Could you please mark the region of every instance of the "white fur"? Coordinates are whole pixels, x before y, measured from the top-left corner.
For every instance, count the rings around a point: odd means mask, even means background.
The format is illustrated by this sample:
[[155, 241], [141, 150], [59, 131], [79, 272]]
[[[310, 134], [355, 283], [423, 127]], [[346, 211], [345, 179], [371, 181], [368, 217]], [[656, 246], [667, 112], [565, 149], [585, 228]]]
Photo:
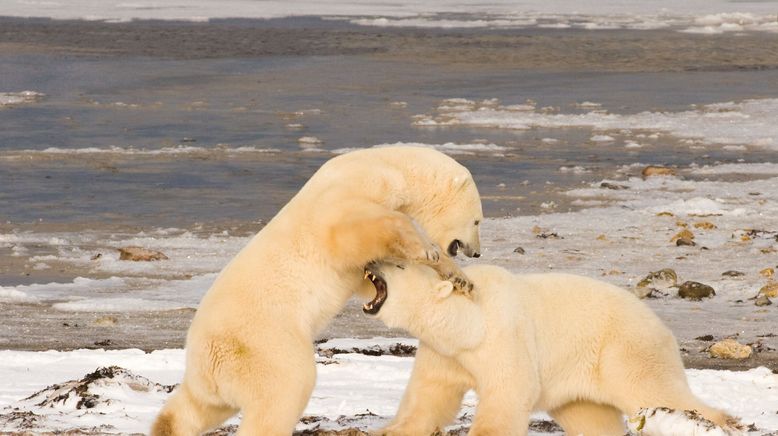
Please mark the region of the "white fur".
[[585, 277], [563, 274], [538, 274], [514, 275], [501, 268], [490, 266], [471, 266], [463, 270], [475, 285], [473, 295], [441, 292], [447, 288], [432, 270], [422, 265], [408, 265], [403, 269], [383, 263], [378, 269], [387, 282], [388, 298], [377, 316], [390, 326], [405, 328], [421, 341], [411, 379], [395, 419], [381, 434], [392, 435], [427, 435], [449, 423], [459, 409], [463, 394], [472, 387], [479, 395], [479, 404], [469, 435], [527, 435], [530, 412], [537, 410], [548, 411], [569, 435], [623, 435], [626, 429], [622, 414], [633, 415], [642, 408], [663, 406], [684, 410], [696, 410], [704, 417], [720, 425], [728, 425], [730, 418], [722, 412], [706, 406], [690, 393], [675, 338], [654, 313], [630, 293], [609, 284]]
[[151, 433], [157, 435], [192, 435], [207, 430], [240, 410], [244, 414], [238, 434], [271, 436], [291, 434], [309, 398], [315, 379], [312, 339], [342, 307], [354, 291], [372, 297], [372, 289], [362, 281], [362, 267], [371, 260], [386, 258], [408, 259], [432, 265], [441, 275], [465, 278], [452, 260], [440, 253], [440, 247], [459, 239], [476, 253], [479, 249], [477, 221], [482, 219], [480, 200], [470, 173], [452, 159], [431, 149], [404, 147], [361, 150], [337, 157], [324, 164], [297, 194], [222, 271], [202, 301], [187, 335], [187, 365], [182, 385], [160, 413]]

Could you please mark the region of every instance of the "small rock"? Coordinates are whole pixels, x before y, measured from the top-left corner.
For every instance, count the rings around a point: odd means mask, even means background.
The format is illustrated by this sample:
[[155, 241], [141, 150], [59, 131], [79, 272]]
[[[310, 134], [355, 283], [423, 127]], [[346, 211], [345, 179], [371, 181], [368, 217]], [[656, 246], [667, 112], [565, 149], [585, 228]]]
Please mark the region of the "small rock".
[[696, 340], [705, 341], [712, 341], [714, 340], [714, 336], [709, 334], [707, 335], [700, 336], [695, 338]]
[[677, 273], [672, 269], [666, 268], [658, 271], [651, 272], [636, 285], [639, 287], [646, 287], [650, 286], [664, 288], [674, 286], [677, 282]]
[[602, 241], [606, 241], [607, 239], [606, 235], [604, 234], [599, 234], [596, 239]]
[[716, 229], [718, 227], [716, 225], [707, 221], [701, 221], [703, 222], [698, 222], [693, 224], [694, 227], [697, 228], [701, 229], [708, 230]]
[[741, 344], [733, 339], [724, 339], [724, 340], [717, 342], [710, 347], [709, 352], [711, 357], [725, 359], [745, 359], [751, 356], [752, 352], [752, 348], [750, 346]]
[[657, 213], [656, 216], [661, 216], [674, 217], [674, 214], [670, 212], [665, 211], [663, 212]]
[[778, 297], [778, 282], [772, 282], [767, 284], [760, 289], [758, 294], [766, 297], [773, 298]]
[[680, 238], [676, 240], [676, 246], [695, 246], [696, 244], [693, 240], [686, 238]]
[[102, 253], [98, 253], [94, 255], [89, 259], [92, 260], [92, 261], [100, 259], [102, 257]]
[[745, 273], [738, 271], [733, 270], [729, 270], [722, 273], [722, 276], [735, 277], [740, 277], [745, 275]]
[[772, 278], [774, 275], [774, 268], [766, 268], [760, 271], [759, 270], [759, 274], [767, 278]]
[[521, 255], [525, 254], [525, 250], [521, 247], [517, 247], [513, 250], [514, 253], [523, 254]]
[[675, 176], [676, 172], [674, 169], [666, 167], [658, 166], [648, 166], [642, 170], [642, 177], [661, 176]]
[[167, 260], [168, 258], [166, 255], [158, 251], [151, 250], [136, 246], [130, 246], [118, 249], [120, 253], [120, 260], [139, 261], [150, 261]]
[[690, 281], [686, 281], [678, 288], [678, 295], [682, 298], [694, 301], [699, 301], [705, 298], [715, 296], [715, 290], [710, 286], [698, 282]]
[[629, 189], [628, 186], [615, 184], [607, 182], [602, 182], [600, 185], [601, 188], [615, 190], [624, 190]]
[[676, 242], [677, 240], [684, 239], [692, 240], [696, 237], [695, 236], [691, 231], [687, 229], [683, 229], [671, 238], [671, 242]]
[[755, 301], [755, 305], [760, 307], [764, 306], [768, 306], [772, 304], [771, 300], [765, 295], [762, 294], [757, 297]]
[[94, 322], [95, 325], [103, 327], [107, 327], [114, 326], [118, 323], [118, 319], [114, 316], [104, 316], [97, 318]]
[[667, 268], [657, 271], [651, 272], [637, 284], [634, 291], [635, 295], [642, 299], [650, 296], [655, 291], [659, 291], [674, 286], [677, 282], [677, 273], [671, 269]]

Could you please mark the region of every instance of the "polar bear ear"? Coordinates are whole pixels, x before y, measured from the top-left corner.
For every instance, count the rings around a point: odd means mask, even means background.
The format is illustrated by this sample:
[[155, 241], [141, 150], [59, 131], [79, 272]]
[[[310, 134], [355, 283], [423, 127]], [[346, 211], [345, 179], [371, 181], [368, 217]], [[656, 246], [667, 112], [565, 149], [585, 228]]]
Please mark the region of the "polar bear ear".
[[448, 281], [440, 281], [435, 287], [435, 293], [439, 299], [444, 299], [448, 297], [453, 292], [454, 286], [452, 282]]

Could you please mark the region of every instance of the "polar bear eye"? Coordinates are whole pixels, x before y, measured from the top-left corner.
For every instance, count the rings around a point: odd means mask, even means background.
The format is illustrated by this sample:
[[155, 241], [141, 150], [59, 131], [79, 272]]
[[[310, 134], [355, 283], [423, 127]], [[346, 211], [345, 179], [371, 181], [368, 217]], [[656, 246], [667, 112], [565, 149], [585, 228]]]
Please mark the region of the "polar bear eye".
[[402, 270], [406, 269], [405, 268], [405, 266], [403, 265], [398, 264], [397, 266], [396, 264], [396, 267]]
[[474, 223], [474, 225], [478, 226], [480, 224], [480, 220], [475, 220]]

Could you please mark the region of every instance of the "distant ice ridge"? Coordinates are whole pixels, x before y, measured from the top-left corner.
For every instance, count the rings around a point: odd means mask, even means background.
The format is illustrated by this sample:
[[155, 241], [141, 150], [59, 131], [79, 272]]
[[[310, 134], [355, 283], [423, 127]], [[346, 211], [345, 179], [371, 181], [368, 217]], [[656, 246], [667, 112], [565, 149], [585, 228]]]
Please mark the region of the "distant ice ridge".
[[[557, 113], [550, 108], [539, 108], [517, 110], [515, 105], [501, 105], [493, 99], [480, 102], [463, 99], [449, 99], [442, 102], [434, 114], [417, 115], [413, 123], [418, 126], [445, 126], [458, 125], [504, 129], [588, 127], [598, 131], [633, 129], [666, 132], [678, 137], [709, 144], [734, 145], [750, 145], [778, 150], [778, 99], [758, 99], [693, 106], [690, 110], [678, 112], [643, 112], [635, 114], [617, 114], [598, 109], [591, 110], [581, 113]], [[604, 135], [596, 135], [592, 140], [606, 139]]]
[[204, 21], [214, 19], [237, 18], [265, 19], [298, 16], [315, 16], [346, 20], [360, 25], [453, 28], [501, 28], [520, 27], [602, 29], [654, 29], [671, 28], [685, 32], [708, 33], [758, 31], [777, 32], [778, 28], [776, 0], [743, 2], [723, 0], [686, 0], [682, 2], [667, 0], [638, 1], [556, 0], [551, 1], [529, 0], [518, 3], [512, 0], [470, 0], [459, 2], [440, 0], [401, 0], [389, 2], [381, 0], [303, 0], [299, 1], [273, 0], [163, 0], [128, 2], [121, 0], [107, 0], [96, 2], [89, 0], [10, 0], [0, 3], [0, 15], [22, 17], [48, 17], [56, 19], [77, 19], [122, 22], [137, 19]]

